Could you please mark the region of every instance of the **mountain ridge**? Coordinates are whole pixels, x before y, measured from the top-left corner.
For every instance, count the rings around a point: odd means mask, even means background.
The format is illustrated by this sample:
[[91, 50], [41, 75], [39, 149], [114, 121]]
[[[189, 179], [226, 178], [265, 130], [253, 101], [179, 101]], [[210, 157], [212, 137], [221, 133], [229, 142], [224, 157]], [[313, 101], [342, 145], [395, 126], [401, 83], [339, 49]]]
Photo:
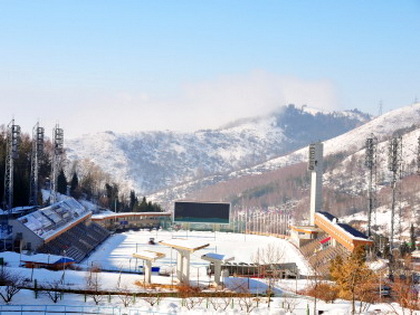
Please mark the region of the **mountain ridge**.
[[[310, 113], [307, 108], [298, 108], [293, 105], [288, 105], [271, 114], [237, 122], [226, 128], [199, 130], [191, 133], [167, 131], [135, 132], [128, 134], [120, 134], [110, 131], [86, 136], [82, 138], [66, 141], [68, 160], [80, 160], [87, 159], [95, 163], [112, 176], [114, 181], [121, 184], [122, 189], [133, 189], [142, 194], [149, 194], [187, 182], [199, 180], [210, 176], [227, 174], [254, 166], [297, 149], [312, 139], [322, 140], [360, 125], [370, 120], [370, 116], [356, 111], [338, 112], [322, 112]], [[315, 128], [321, 125], [329, 132]], [[297, 130], [299, 130], [299, 136], [295, 136]]]

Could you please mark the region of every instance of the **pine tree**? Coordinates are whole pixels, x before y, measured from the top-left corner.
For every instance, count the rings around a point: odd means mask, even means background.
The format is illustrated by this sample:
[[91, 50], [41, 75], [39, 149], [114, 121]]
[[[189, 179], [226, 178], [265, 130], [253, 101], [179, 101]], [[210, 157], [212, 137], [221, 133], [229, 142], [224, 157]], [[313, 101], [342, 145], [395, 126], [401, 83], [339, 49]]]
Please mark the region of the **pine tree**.
[[70, 192], [71, 196], [77, 199], [80, 197], [80, 193], [79, 182], [78, 177], [76, 172], [74, 172], [70, 184]]
[[410, 229], [410, 250], [411, 252], [415, 250], [416, 248], [416, 235], [415, 228], [413, 224], [411, 224]]
[[148, 210], [148, 206], [147, 202], [146, 197], [143, 197], [142, 201], [139, 206], [139, 212], [147, 212]]
[[66, 194], [67, 192], [67, 180], [64, 173], [63, 169], [61, 169], [59, 174], [57, 178], [57, 192], [61, 193], [62, 194]]
[[131, 190], [130, 193], [129, 210], [129, 211], [133, 212], [137, 209], [135, 209], [138, 202], [138, 199], [137, 198], [134, 190]]

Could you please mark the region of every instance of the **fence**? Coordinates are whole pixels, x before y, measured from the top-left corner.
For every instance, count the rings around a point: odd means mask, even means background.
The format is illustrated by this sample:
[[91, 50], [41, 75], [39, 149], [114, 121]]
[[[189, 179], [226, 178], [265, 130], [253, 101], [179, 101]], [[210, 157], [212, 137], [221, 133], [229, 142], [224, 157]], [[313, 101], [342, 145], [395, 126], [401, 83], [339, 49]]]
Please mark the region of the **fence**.
[[21, 315], [56, 314], [67, 314], [71, 315], [84, 314], [119, 315], [124, 315], [157, 314], [167, 314], [157, 311], [153, 311], [147, 308], [132, 308], [95, 306], [83, 306], [61, 305], [0, 305], [0, 315]]

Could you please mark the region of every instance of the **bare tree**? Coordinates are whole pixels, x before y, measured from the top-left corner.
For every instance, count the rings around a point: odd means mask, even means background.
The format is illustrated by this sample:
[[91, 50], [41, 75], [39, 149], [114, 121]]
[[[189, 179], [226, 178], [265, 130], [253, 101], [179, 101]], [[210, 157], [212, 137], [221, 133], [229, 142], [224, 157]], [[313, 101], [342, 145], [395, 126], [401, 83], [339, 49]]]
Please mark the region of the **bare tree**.
[[160, 294], [156, 290], [156, 289], [152, 287], [152, 288], [147, 290], [147, 295], [142, 297], [142, 299], [146, 302], [152, 307], [160, 302], [162, 298]]
[[9, 273], [6, 269], [2, 268], [0, 272], [0, 295], [6, 304], [10, 303], [15, 295], [20, 291], [22, 287], [26, 284], [27, 280], [21, 276]]
[[202, 297], [197, 296], [201, 291], [199, 287], [194, 287], [186, 285], [183, 285], [178, 287], [178, 294], [182, 299], [182, 305], [184, 306], [189, 310], [193, 309], [196, 305], [200, 305], [202, 303], [203, 299]]
[[324, 270], [322, 261], [316, 261], [312, 263], [312, 268], [313, 274], [311, 278], [310, 284], [305, 293], [309, 295], [314, 297], [314, 307], [313, 311], [315, 315], [317, 311], [317, 303], [318, 299], [329, 300], [335, 300], [337, 297], [337, 289], [325, 283], [326, 276], [326, 272]]
[[[411, 266], [411, 255], [407, 255], [403, 257], [396, 256], [394, 273], [395, 275], [391, 286], [393, 294], [392, 295], [395, 300], [399, 303], [401, 307], [407, 309], [410, 314], [416, 314], [416, 311], [420, 309], [420, 302], [419, 293], [414, 282], [414, 272]], [[404, 315], [404, 309], [403, 310]]]
[[252, 312], [257, 306], [258, 308], [258, 298], [253, 297], [250, 293], [243, 293], [239, 295], [239, 304], [241, 311], [243, 311], [248, 314]]
[[117, 291], [119, 292], [118, 297], [124, 306], [125, 307], [127, 307], [131, 305], [134, 301], [133, 302], [133, 297], [131, 294], [127, 284], [126, 283], [122, 284], [119, 281], [119, 285], [117, 285]]
[[286, 295], [282, 297], [282, 307], [286, 312], [287, 313], [294, 314], [294, 310], [295, 310], [299, 303], [299, 300], [295, 297], [294, 297]]
[[218, 293], [217, 291], [217, 297], [215, 298], [211, 298], [210, 300], [210, 304], [213, 308], [216, 311], [225, 312], [227, 308], [231, 305], [233, 298], [232, 294], [230, 294], [227, 292], [223, 292], [219, 291]]
[[257, 307], [258, 307], [259, 299], [258, 297], [254, 297], [250, 292], [248, 286], [247, 281], [243, 281], [246, 280], [241, 278], [237, 278], [233, 280], [232, 280], [229, 285], [230, 290], [234, 291], [237, 293], [239, 293], [238, 298], [238, 303], [242, 311], [249, 313]]
[[61, 281], [59, 280], [55, 280], [51, 282], [47, 282], [46, 287], [45, 294], [50, 298], [53, 303], [57, 303], [61, 296], [61, 292], [59, 290], [61, 287]]
[[254, 263], [258, 264], [258, 271], [259, 275], [265, 277], [268, 282], [267, 297], [268, 295], [268, 307], [270, 307], [270, 297], [273, 293], [273, 289], [276, 284], [282, 277], [282, 271], [279, 267], [284, 259], [284, 248], [280, 248], [273, 244], [269, 244], [263, 248], [258, 248], [256, 253], [252, 256]]
[[94, 301], [97, 306], [101, 300], [102, 300], [104, 296], [102, 290], [101, 292], [101, 287], [100, 268], [97, 266], [93, 265], [88, 271], [86, 278], [86, 288], [89, 293], [87, 293], [91, 296]]

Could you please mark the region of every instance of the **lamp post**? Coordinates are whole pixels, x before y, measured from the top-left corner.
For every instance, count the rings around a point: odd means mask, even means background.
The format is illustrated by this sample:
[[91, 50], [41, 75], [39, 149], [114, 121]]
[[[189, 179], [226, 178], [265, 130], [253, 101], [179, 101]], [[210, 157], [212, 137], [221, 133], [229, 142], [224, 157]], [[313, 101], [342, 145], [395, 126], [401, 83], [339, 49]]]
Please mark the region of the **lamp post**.
[[62, 282], [64, 286], [65, 276], [65, 262], [66, 250], [64, 250], [63, 253], [63, 267]]

